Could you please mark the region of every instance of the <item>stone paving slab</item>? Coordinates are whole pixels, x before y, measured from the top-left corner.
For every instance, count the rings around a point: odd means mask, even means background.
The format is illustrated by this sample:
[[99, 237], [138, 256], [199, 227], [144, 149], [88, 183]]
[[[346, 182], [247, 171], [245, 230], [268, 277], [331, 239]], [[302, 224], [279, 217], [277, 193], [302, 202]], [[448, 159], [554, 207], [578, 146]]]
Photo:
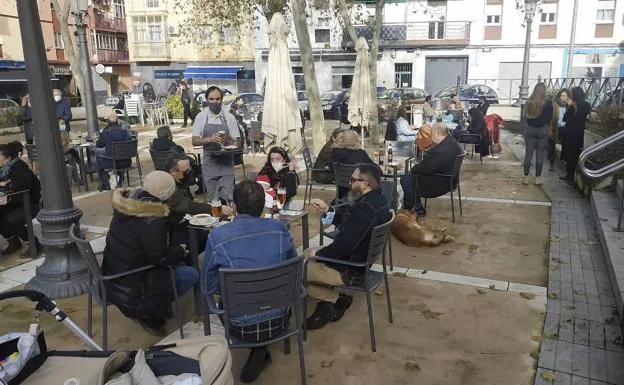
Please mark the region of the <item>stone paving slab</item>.
[[[552, 202], [551, 212], [548, 292], [548, 300], [540, 353], [535, 380], [535, 385], [558, 384], [580, 385], [585, 384], [624, 384], [624, 348], [622, 341], [621, 321], [616, 308], [616, 302], [590, 203], [568, 185], [558, 179], [558, 173], [545, 171], [543, 175], [544, 183], [542, 187]], [[524, 148], [522, 140], [507, 133], [504, 137], [519, 159], [523, 160]]]

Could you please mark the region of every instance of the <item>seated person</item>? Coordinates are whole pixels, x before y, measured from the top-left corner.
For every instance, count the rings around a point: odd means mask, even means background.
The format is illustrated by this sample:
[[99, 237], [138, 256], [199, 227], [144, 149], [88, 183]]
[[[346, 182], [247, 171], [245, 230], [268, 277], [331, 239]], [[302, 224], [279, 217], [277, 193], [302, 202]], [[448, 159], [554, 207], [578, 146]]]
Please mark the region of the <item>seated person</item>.
[[[453, 131], [454, 138], [462, 143], [473, 144], [477, 145], [476, 152], [480, 152], [483, 157], [489, 155], [489, 149], [490, 141], [489, 134], [484, 117], [477, 108], [473, 107], [468, 112], [470, 122], [468, 127], [464, 130], [460, 126]], [[477, 137], [471, 136], [461, 136], [465, 134], [481, 135], [481, 142]]]
[[484, 117], [487, 116], [488, 110], [490, 106], [490, 104], [486, 97], [484, 96], [480, 96], [479, 98], [479, 102], [476, 108], [479, 110], [479, 111]]
[[176, 187], [172, 176], [162, 171], [152, 171], [145, 177], [143, 187], [115, 189], [112, 196], [113, 216], [107, 236], [102, 265], [102, 272], [106, 275], [117, 274], [149, 265], [166, 265], [175, 266], [175, 281], [171, 282], [170, 270], [165, 268], [153, 269], [106, 282], [108, 300], [117, 307], [126, 317], [137, 320], [146, 331], [158, 336], [166, 336], [165, 328], [166, 318], [170, 317], [172, 308], [171, 304], [173, 285], [175, 285], [178, 296], [188, 292], [199, 279], [199, 272], [195, 268], [184, 265], [182, 261], [186, 258], [186, 248], [182, 245], [169, 245], [169, 208], [164, 202], [174, 194]]
[[[381, 170], [376, 164], [359, 164], [351, 178], [351, 193], [356, 198], [352, 204], [335, 209], [330, 207], [324, 202], [318, 199], [312, 199], [312, 205], [323, 214], [325, 223], [333, 223], [340, 231], [332, 243], [316, 251], [310, 249], [310, 255], [316, 255], [329, 258], [354, 262], [365, 262], [367, 257], [371, 229], [388, 221], [391, 217], [390, 206], [380, 189]], [[310, 262], [307, 268], [308, 294], [313, 298], [320, 300], [315, 311], [306, 321], [306, 329], [312, 330], [321, 328], [330, 321], [334, 322], [339, 320], [352, 303], [352, 296], [341, 293], [330, 286], [349, 285], [363, 285], [365, 271], [358, 268], [350, 268], [344, 265]], [[316, 282], [324, 286], [314, 285]]]
[[299, 178], [295, 171], [295, 164], [291, 161], [289, 156], [283, 148], [279, 147], [272, 147], [269, 152], [266, 163], [260, 171], [257, 180], [269, 182], [273, 191], [267, 191], [274, 199], [276, 196], [276, 190], [279, 188], [286, 188], [286, 202], [290, 201], [297, 193], [297, 189], [299, 184]]
[[[7, 193], [29, 190], [30, 202], [24, 202], [22, 193], [8, 197], [6, 203], [0, 206], [0, 233], [8, 242], [7, 248], [1, 252], [4, 257], [22, 249], [22, 242], [28, 243], [28, 237], [26, 221], [33, 218], [25, 218], [24, 204], [30, 204], [32, 217], [36, 216], [40, 209], [41, 189], [40, 183], [37, 177], [30, 169], [26, 163], [20, 159], [20, 154], [24, 151], [21, 142], [16, 141], [5, 144], [0, 144], [0, 189]], [[35, 245], [38, 255], [42, 249], [37, 238], [35, 238]], [[29, 249], [22, 255], [29, 255]]]
[[397, 117], [395, 122], [397, 133], [397, 141], [409, 141], [413, 142], [416, 138], [416, 132], [411, 128], [407, 119], [407, 114], [406, 110], [402, 107], [400, 107], [397, 112]]
[[398, 136], [396, 122], [394, 119], [389, 119], [386, 126], [386, 130], [384, 138], [384, 141], [396, 141]]
[[[317, 157], [313, 167], [315, 169], [312, 173], [312, 178], [315, 182], [323, 184], [333, 184], [332, 162], [331, 163], [332, 149], [333, 145], [339, 133], [340, 133], [344, 130], [338, 128], [333, 131], [332, 135], [327, 143], [323, 147]], [[326, 169], [328, 171], [323, 171], [322, 169]]]
[[[211, 231], [206, 244], [203, 266], [202, 289], [204, 296], [213, 295], [219, 291], [219, 268], [251, 269], [279, 264], [297, 256], [296, 248], [287, 227], [280, 221], [262, 218], [265, 200], [263, 188], [257, 182], [246, 180], [236, 184], [234, 191], [234, 203], [237, 216], [231, 223], [218, 227]], [[258, 342], [270, 339], [281, 333], [287, 325], [291, 310], [283, 308], [277, 308], [258, 314], [230, 317], [230, 332], [233, 337], [250, 342]], [[240, 378], [243, 383], [253, 382], [259, 375], [265, 366], [271, 362], [271, 356], [265, 347], [253, 348], [241, 372]]]
[[[104, 130], [113, 122], [114, 124], [118, 124], [124, 129], [132, 136], [135, 136], [135, 134], [132, 130], [132, 128], [130, 124], [124, 120], [120, 119], [115, 110], [110, 108], [106, 108], [103, 114], [104, 123], [106, 124]], [[98, 131], [98, 135], [102, 134]]]
[[[333, 176], [333, 163], [352, 165], [363, 163], [375, 164], [366, 151], [361, 148], [361, 143], [359, 135], [354, 131], [349, 129], [344, 131], [338, 135], [333, 147], [332, 154], [332, 166], [331, 168]], [[338, 187], [338, 195], [340, 199], [345, 197], [349, 190], [348, 188], [342, 187]]]
[[[449, 192], [449, 181], [447, 177], [439, 176], [434, 174], [451, 174], [457, 157], [464, 152], [454, 138], [448, 135], [446, 127], [443, 124], [437, 123], [432, 128], [432, 133], [431, 138], [433, 145], [427, 152], [422, 161], [413, 167], [410, 174], [407, 174], [401, 177], [400, 182], [404, 192], [404, 200], [403, 207], [406, 209], [413, 209], [418, 215], [423, 216], [427, 214], [421, 202], [421, 197], [430, 198], [441, 196]], [[415, 194], [415, 184], [418, 190]]]
[[[116, 114], [107, 116], [107, 126], [101, 133], [96, 144], [95, 152], [97, 161], [96, 161], [99, 173], [100, 183], [100, 191], [111, 189], [108, 172], [105, 169], [113, 169], [112, 154], [112, 150], [111, 143], [128, 141], [132, 139], [130, 134], [118, 121]], [[116, 168], [122, 168], [129, 167], [132, 163], [132, 159], [124, 159], [122, 160], [117, 160]], [[123, 182], [123, 174], [119, 172], [118, 179], [119, 179], [118, 186]]]
[[[151, 149], [155, 151], [173, 151], [181, 154], [185, 154], [185, 149], [181, 146], [175, 143], [172, 139], [172, 134], [169, 126], [164, 125], [157, 128], [157, 138], [154, 139], [151, 144]], [[198, 185], [197, 195], [203, 193], [203, 185], [201, 165], [196, 162], [195, 157], [187, 156], [193, 172], [193, 179], [189, 183], [189, 185]]]

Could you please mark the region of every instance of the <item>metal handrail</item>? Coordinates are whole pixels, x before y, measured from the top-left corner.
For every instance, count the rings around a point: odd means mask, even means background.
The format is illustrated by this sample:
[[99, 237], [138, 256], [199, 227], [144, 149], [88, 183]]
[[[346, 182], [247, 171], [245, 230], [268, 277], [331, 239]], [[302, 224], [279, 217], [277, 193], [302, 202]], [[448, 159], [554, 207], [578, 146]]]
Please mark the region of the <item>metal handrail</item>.
[[[607, 165], [596, 170], [590, 170], [585, 165], [589, 156], [599, 151], [608, 147], [614, 143], [624, 138], [624, 130], [620, 130], [614, 134], [584, 149], [580, 155], [579, 160], [579, 164], [582, 174], [592, 179], [598, 179], [614, 173], [623, 168], [624, 168], [624, 158], [619, 159]], [[621, 197], [619, 197], [618, 222], [615, 231], [619, 232], [623, 231], [622, 225], [624, 210], [624, 191]]]

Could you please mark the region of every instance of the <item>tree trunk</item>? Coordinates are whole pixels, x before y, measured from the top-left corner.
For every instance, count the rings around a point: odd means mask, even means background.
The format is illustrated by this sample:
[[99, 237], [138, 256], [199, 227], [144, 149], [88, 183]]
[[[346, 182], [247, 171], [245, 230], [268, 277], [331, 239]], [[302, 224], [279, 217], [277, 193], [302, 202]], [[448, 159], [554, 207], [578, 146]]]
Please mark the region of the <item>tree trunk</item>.
[[66, 59], [68, 60], [72, 75], [79, 92], [82, 100], [84, 93], [84, 82], [82, 68], [79, 63], [79, 61], [74, 48], [74, 42], [72, 38], [68, 23], [70, 14], [70, 7], [71, 1], [65, 0], [62, 7], [59, 4], [58, 0], [52, 0], [52, 4], [60, 24]]
[[[377, 59], [381, 29], [381, 25], [383, 17], [383, 9], [385, 4], [385, 0], [377, 0], [376, 3], [374, 24], [373, 31], [373, 39], [370, 45], [369, 43], [370, 51], [369, 69], [370, 77], [371, 98], [374, 102], [371, 108], [370, 114], [369, 129], [370, 137], [373, 144], [378, 144], [380, 140], [380, 128], [378, 118], [376, 82], [377, 78]], [[349, 11], [349, 7], [346, 0], [337, 0], [338, 10], [343, 20], [346, 32], [353, 42], [353, 46], [356, 46], [358, 37], [357, 32], [352, 22]]]
[[295, 27], [303, 68], [305, 84], [313, 136], [312, 145], [312, 153], [317, 156], [326, 142], [323, 113], [318, 86], [316, 79], [315, 68], [312, 49], [305, 12], [305, 0], [294, 0], [292, 6], [293, 20]]

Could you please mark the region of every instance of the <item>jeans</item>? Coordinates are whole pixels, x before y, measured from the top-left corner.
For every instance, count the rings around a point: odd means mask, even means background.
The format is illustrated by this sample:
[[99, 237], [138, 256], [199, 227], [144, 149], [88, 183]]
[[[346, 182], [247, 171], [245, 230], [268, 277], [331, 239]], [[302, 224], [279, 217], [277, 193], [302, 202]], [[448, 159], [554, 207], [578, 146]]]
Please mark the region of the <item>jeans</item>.
[[174, 272], [175, 283], [178, 297], [186, 293], [196, 284], [199, 279], [199, 274], [198, 270], [193, 267], [184, 265], [179, 266], [175, 267]]
[[548, 126], [538, 127], [533, 127], [525, 123], [525, 148], [524, 171], [524, 175], [527, 176], [530, 174], [530, 168], [534, 153], [536, 160], [536, 171], [535, 176], [540, 178], [542, 171], [543, 165], [546, 153], [548, 138]]
[[183, 123], [186, 127], [188, 118], [191, 118], [192, 121], [191, 112], [191, 108], [190, 104], [182, 103], [183, 105]]
[[400, 178], [400, 183], [403, 189], [404, 194], [403, 201], [403, 208], [408, 209], [412, 209], [415, 211], [419, 211], [424, 209], [424, 207], [419, 196], [415, 193], [414, 188], [414, 178], [413, 174], [409, 173], [404, 175]]

